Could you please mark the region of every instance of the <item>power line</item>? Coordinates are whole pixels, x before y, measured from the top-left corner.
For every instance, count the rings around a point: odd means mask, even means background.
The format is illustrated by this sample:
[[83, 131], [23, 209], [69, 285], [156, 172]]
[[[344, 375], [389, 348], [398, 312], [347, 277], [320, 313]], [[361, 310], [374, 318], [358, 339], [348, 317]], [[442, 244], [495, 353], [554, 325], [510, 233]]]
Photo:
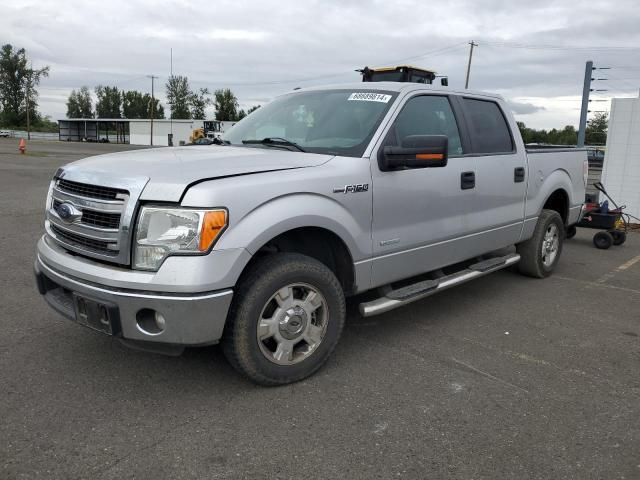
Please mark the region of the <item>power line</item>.
[[543, 50], [567, 50], [590, 51], [609, 50], [632, 51], [636, 50], [640, 51], [640, 47], [618, 46], [567, 46], [551, 44], [525, 44], [513, 42], [497, 42], [488, 41], [486, 42], [480, 42], [484, 45], [498, 47], [522, 49]]

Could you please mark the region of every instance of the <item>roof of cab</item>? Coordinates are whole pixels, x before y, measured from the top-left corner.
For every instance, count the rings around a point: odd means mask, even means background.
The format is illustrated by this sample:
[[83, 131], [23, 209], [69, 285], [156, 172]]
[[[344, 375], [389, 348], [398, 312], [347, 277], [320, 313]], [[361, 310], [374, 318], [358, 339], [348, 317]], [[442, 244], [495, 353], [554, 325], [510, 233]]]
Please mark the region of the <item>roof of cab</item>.
[[355, 83], [334, 84], [308, 87], [302, 88], [291, 93], [307, 91], [328, 90], [352, 90], [356, 92], [361, 91], [384, 91], [399, 92], [427, 91], [435, 93], [464, 95], [490, 97], [503, 100], [503, 96], [493, 93], [465, 89], [459, 90], [454, 88], [441, 86], [406, 82], [353, 82]]

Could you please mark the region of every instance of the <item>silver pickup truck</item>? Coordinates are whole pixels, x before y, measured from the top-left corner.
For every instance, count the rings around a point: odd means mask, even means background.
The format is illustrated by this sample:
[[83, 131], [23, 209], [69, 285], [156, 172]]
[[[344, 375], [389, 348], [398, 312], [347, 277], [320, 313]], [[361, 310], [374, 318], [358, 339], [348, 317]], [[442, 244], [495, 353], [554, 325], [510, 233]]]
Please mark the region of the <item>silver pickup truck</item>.
[[345, 297], [372, 290], [359, 307], [363, 316], [377, 315], [513, 264], [525, 275], [541, 278], [550, 275], [559, 261], [566, 228], [578, 221], [584, 199], [587, 168], [587, 152], [577, 149], [527, 151], [505, 102], [497, 95], [435, 88], [418, 84], [379, 82], [304, 89], [281, 96], [247, 117], [226, 133], [220, 146], [153, 149], [100, 155], [67, 165], [56, 171], [48, 192], [44, 235], [38, 242], [35, 270], [39, 291], [53, 308], [70, 319], [121, 340], [132, 347], [178, 355], [185, 346], [220, 344], [233, 367], [257, 383], [271, 385], [295, 382], [317, 371], [336, 347], [345, 321]]

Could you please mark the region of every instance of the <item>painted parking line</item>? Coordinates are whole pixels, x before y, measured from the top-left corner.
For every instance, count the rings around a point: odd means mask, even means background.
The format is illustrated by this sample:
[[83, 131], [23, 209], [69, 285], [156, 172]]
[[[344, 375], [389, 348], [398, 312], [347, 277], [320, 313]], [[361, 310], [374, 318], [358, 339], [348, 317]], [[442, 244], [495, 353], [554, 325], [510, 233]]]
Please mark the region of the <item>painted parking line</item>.
[[612, 278], [618, 273], [624, 271], [628, 269], [635, 264], [640, 261], [640, 254], [617, 267], [613, 270], [605, 274], [597, 280], [597, 283], [603, 284]]

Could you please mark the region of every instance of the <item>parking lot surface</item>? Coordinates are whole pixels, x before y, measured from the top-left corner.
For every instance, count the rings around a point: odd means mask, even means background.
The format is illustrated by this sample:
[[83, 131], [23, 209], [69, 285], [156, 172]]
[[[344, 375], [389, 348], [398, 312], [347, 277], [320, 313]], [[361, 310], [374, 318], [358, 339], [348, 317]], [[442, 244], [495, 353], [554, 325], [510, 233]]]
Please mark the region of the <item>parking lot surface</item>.
[[567, 242], [555, 276], [537, 281], [505, 270], [381, 316], [364, 319], [357, 314], [357, 299], [351, 301], [345, 332], [335, 354], [318, 374], [302, 382], [279, 388], [257, 387], [238, 376], [225, 361], [218, 347], [188, 350], [180, 357], [166, 357], [129, 350], [114, 340], [60, 318], [36, 293], [32, 271], [36, 241], [43, 231], [43, 206], [48, 184], [57, 167], [76, 158], [132, 147], [107, 145], [31, 141], [24, 156], [18, 155], [16, 139], [0, 139], [0, 239], [2, 243], [0, 322], [0, 478], [92, 479], [153, 478], [241, 479], [277, 478], [582, 479], [640, 479], [640, 234], [630, 234], [626, 244], [604, 251], [595, 249], [590, 241], [594, 231], [579, 229], [577, 237]]

